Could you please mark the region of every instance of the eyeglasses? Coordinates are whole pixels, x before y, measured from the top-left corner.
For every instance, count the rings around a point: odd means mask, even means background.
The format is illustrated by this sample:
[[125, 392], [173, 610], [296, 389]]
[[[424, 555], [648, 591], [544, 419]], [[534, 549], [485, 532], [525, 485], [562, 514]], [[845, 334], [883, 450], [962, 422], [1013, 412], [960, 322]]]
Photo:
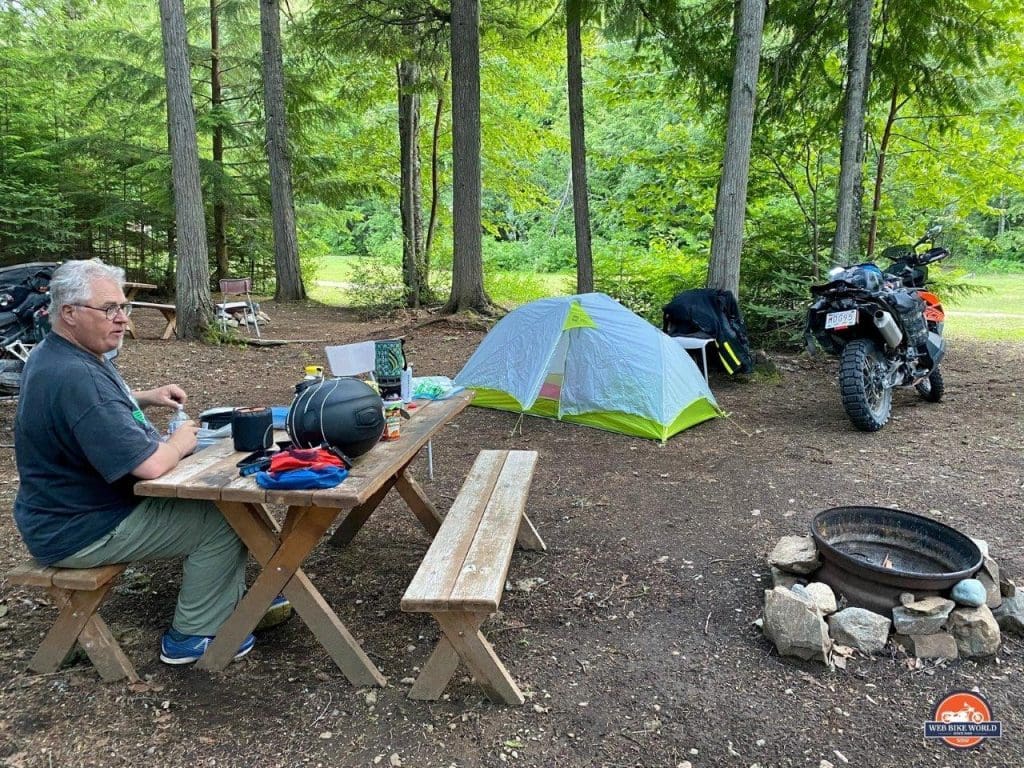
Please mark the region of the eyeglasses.
[[122, 313], [126, 317], [131, 316], [133, 306], [130, 302], [120, 304], [110, 304], [99, 307], [95, 307], [84, 304], [74, 304], [74, 306], [86, 308], [96, 311], [103, 312], [108, 321], [114, 321], [118, 313]]

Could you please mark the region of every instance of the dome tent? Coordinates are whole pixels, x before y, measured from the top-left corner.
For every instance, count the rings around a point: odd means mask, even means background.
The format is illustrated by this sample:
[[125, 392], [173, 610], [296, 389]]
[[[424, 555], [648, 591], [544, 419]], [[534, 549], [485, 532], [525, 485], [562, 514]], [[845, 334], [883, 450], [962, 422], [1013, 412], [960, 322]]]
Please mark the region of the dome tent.
[[611, 431], [664, 441], [681, 430], [722, 414], [699, 369], [671, 338], [603, 293], [541, 299], [519, 307], [497, 322], [455, 379], [455, 383], [475, 391], [473, 405], [549, 417]]

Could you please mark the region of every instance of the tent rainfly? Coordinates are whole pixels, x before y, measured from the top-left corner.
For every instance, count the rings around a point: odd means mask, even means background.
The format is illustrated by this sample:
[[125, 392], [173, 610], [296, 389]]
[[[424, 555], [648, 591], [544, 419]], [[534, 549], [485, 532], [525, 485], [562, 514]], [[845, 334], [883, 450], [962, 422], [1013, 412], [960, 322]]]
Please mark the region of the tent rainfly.
[[501, 319], [487, 335], [454, 381], [476, 393], [472, 405], [543, 416], [620, 433], [664, 441], [681, 430], [723, 414], [695, 363], [668, 336], [603, 293], [541, 299], [519, 307]]

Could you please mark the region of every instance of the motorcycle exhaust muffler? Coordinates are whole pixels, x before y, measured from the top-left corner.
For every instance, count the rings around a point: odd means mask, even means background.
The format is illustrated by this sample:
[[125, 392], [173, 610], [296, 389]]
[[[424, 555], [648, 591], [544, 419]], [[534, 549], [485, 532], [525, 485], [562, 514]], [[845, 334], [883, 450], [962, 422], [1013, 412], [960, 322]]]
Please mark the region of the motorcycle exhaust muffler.
[[873, 322], [878, 329], [886, 343], [892, 349], [896, 349], [903, 337], [903, 333], [897, 325], [889, 312], [882, 310], [877, 310], [873, 316]]

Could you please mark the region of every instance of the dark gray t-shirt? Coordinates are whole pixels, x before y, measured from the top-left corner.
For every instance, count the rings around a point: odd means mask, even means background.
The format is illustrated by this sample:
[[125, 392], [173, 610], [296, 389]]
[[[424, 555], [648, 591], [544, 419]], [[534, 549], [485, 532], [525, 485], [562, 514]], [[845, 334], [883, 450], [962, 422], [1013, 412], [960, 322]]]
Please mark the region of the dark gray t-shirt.
[[114, 529], [141, 500], [132, 493], [136, 478], [129, 473], [157, 450], [160, 436], [147, 420], [111, 361], [102, 361], [52, 332], [33, 350], [23, 371], [15, 429], [15, 449], [20, 485], [14, 506], [14, 518], [30, 552], [43, 565], [53, 564], [96, 541]]

